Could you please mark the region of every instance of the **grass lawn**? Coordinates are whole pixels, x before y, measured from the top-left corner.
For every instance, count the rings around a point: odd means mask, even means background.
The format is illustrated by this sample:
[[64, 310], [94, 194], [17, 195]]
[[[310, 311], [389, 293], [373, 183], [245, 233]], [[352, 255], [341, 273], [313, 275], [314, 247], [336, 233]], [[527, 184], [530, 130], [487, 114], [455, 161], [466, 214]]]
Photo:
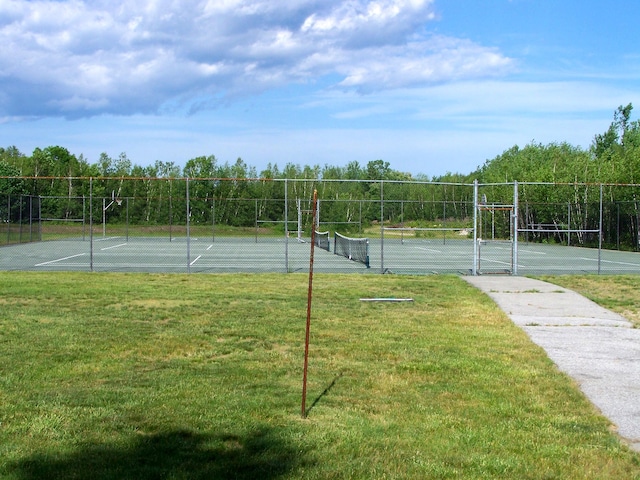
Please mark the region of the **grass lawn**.
[[573, 290], [592, 300], [606, 308], [622, 315], [640, 328], [640, 275], [562, 275], [560, 276], [547, 276], [538, 278]]
[[[640, 478], [640, 456], [624, 447], [580, 391], [488, 298], [455, 276], [315, 275], [306, 420], [300, 413], [308, 277], [304, 275], [193, 275], [3, 272], [0, 278], [0, 479], [211, 479], [222, 478], [389, 479], [502, 478], [507, 479]], [[361, 297], [412, 297], [413, 303], [359, 302]]]

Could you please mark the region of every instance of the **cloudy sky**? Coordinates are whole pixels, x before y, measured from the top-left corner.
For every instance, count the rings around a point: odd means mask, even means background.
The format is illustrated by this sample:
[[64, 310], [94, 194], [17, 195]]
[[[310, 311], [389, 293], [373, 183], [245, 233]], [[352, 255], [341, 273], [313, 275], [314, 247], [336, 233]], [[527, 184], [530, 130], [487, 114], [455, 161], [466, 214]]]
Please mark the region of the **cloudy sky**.
[[515, 144], [564, 142], [588, 148], [595, 134], [605, 132], [618, 106], [634, 103], [633, 120], [640, 110], [640, 51], [636, 34], [640, 2], [631, 0], [206, 0], [0, 0], [0, 147], [14, 145], [28, 155], [37, 147], [60, 145], [94, 163], [103, 151], [113, 158], [124, 152], [135, 165], [148, 165], [160, 160], [182, 166], [187, 159], [213, 154], [222, 162], [234, 163], [238, 156], [259, 171], [268, 164], [337, 165], [383, 159], [395, 170], [432, 176], [450, 172], [468, 173]]

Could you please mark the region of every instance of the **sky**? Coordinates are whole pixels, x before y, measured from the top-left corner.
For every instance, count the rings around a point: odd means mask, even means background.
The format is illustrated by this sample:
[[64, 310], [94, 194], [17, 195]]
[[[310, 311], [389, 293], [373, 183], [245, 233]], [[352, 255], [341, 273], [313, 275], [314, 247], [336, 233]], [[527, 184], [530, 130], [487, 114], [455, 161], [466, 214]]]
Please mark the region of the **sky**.
[[596, 134], [606, 131], [618, 106], [633, 103], [632, 121], [640, 110], [640, 53], [636, 31], [640, 2], [633, 0], [225, 0], [0, 0], [0, 147], [14, 146], [28, 156], [37, 148], [59, 145], [95, 164], [102, 152], [115, 159], [123, 152], [134, 165], [146, 166], [162, 160], [182, 167], [189, 158], [214, 155], [220, 163], [234, 163], [239, 158], [259, 172], [272, 163], [282, 168], [287, 164], [345, 166], [354, 160], [363, 165], [381, 158], [395, 170], [415, 175], [438, 176], [451, 172], [467, 174], [515, 145], [564, 142], [587, 149]]

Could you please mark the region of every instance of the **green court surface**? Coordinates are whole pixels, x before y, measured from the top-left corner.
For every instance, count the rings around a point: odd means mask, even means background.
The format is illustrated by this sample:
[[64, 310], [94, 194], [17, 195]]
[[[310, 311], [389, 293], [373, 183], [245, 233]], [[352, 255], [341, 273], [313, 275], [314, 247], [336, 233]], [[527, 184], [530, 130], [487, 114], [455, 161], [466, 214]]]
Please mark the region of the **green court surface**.
[[[220, 237], [212, 238], [167, 238], [106, 236], [94, 237], [93, 241], [76, 239], [26, 243], [0, 247], [0, 270], [63, 271], [172, 272], [177, 273], [255, 272], [308, 272], [310, 264], [311, 243], [291, 238]], [[471, 239], [409, 239], [385, 238], [369, 240], [369, 269], [362, 263], [335, 254], [332, 239], [329, 252], [315, 246], [313, 269], [319, 272], [426, 274], [443, 273], [472, 274], [474, 270], [479, 274], [565, 274], [576, 273], [627, 274], [640, 273], [640, 253], [520, 242], [515, 247], [511, 242], [491, 241], [479, 242], [475, 248]]]

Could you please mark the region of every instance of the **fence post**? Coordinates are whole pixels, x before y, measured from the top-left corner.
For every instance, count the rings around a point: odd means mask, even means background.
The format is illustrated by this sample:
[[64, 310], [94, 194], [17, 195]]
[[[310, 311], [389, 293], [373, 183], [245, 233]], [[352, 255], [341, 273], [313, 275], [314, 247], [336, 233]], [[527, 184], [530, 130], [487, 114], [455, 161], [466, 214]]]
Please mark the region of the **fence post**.
[[212, 216], [212, 243], [215, 242], [215, 201], [216, 203], [215, 196], [212, 199], [212, 204], [211, 208]]
[[474, 224], [473, 229], [473, 248], [472, 271], [472, 275], [475, 276], [477, 275], [478, 249], [478, 238], [477, 234], [478, 224], [478, 181], [477, 179], [474, 180], [473, 207], [474, 211], [473, 220]]
[[37, 226], [38, 230], [37, 235], [38, 235], [37, 239], [38, 241], [42, 241], [42, 201], [41, 197], [38, 196], [38, 222]]
[[19, 214], [18, 218], [19, 224], [19, 234], [18, 243], [22, 243], [23, 241], [22, 235], [23, 233], [23, 219], [24, 199], [24, 195], [20, 195], [19, 204]]
[[385, 273], [384, 266], [384, 195], [383, 191], [384, 181], [380, 180], [381, 215], [380, 216], [381, 229], [380, 234], [380, 245], [381, 267], [380, 273], [383, 274]]
[[93, 179], [91, 176], [90, 180], [89, 203], [89, 230], [90, 252], [90, 271], [93, 271]]
[[285, 205], [284, 206], [284, 223], [285, 229], [284, 227], [285, 241], [285, 273], [289, 273], [288, 250], [288, 191], [288, 181], [285, 177], [284, 181], [285, 185], [284, 200]]
[[599, 212], [599, 233], [598, 256], [598, 274], [602, 273], [601, 272], [601, 264], [602, 248], [603, 226], [603, 185], [601, 182], [600, 187]]
[[255, 243], [258, 243], [259, 228], [258, 209], [258, 199], [254, 199], [254, 208], [255, 228]]
[[518, 205], [519, 201], [518, 182], [514, 180], [514, 188], [513, 211], [512, 217], [513, 227], [513, 241], [512, 264], [512, 275], [518, 275], [518, 210], [519, 206]]
[[169, 181], [169, 199], [168, 197], [169, 205], [169, 216], [168, 220], [169, 226], [169, 240], [171, 243], [173, 238], [172, 231], [172, 181], [169, 177], [168, 183]]
[[86, 239], [86, 195], [83, 194], [82, 201], [82, 237], [83, 243]]
[[185, 178], [186, 186], [186, 234], [187, 256], [187, 273], [191, 273], [190, 247], [190, 208], [189, 185], [189, 178], [187, 177]]
[[29, 198], [29, 242], [33, 242], [33, 196], [30, 195], [28, 198]]
[[11, 195], [7, 193], [7, 217], [6, 221], [7, 229], [7, 244], [11, 243], [11, 211]]
[[127, 197], [126, 200], [126, 242], [129, 242], [129, 197]]

